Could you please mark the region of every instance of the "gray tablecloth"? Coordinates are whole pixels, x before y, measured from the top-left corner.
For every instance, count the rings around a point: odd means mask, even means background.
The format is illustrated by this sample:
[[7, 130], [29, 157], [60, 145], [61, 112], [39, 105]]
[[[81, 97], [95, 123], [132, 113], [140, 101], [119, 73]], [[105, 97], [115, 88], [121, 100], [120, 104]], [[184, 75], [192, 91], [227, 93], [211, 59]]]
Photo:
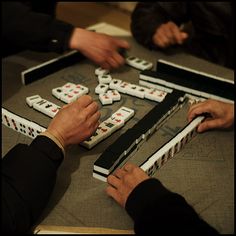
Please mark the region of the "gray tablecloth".
[[[74, 145], [67, 152], [65, 160], [59, 169], [57, 181], [54, 191], [50, 200], [39, 223], [46, 225], [93, 227], [102, 227], [120, 229], [133, 229], [133, 222], [124, 210], [112, 199], [105, 194], [106, 183], [100, 181], [92, 177], [93, 164], [102, 152], [106, 148], [127, 129], [131, 127], [151, 109], [157, 103], [122, 94], [122, 100], [106, 106], [101, 106], [101, 121], [106, 119], [122, 105], [135, 109], [135, 116], [124, 127], [90, 150], [84, 148], [78, 145]], [[154, 176], [160, 180], [167, 188], [184, 196], [200, 215], [204, 219], [221, 233], [234, 233], [234, 131], [211, 131], [198, 135], [160, 169]], [[62, 106], [62, 102], [53, 97], [51, 93], [52, 88], [61, 86], [67, 82], [80, 83], [90, 88], [89, 94], [100, 103], [94, 90], [98, 82], [94, 72], [97, 66], [85, 59], [72, 66], [68, 67], [26, 86], [22, 85], [20, 72], [30, 67], [56, 56], [52, 53], [40, 53], [28, 51], [3, 59], [2, 61], [2, 106], [17, 113], [46, 127], [51, 119], [26, 105], [25, 97], [38, 94], [42, 97]], [[136, 43], [132, 38], [126, 37], [132, 46], [129, 54], [154, 62], [155, 69], [157, 60], [161, 58], [195, 69], [233, 80], [234, 76], [233, 71], [210, 63], [182, 52], [175, 54], [167, 54], [149, 51]], [[187, 123], [186, 116], [189, 105], [185, 103], [185, 106], [169, 119], [163, 127], [154, 134], [130, 160], [137, 164], [155, 150], [165, 141], [169, 139], [182, 127]], [[31, 139], [16, 132], [2, 125], [2, 157], [18, 142], [30, 143]], [[112, 77], [138, 84], [139, 76], [139, 71], [128, 66], [111, 72]]]

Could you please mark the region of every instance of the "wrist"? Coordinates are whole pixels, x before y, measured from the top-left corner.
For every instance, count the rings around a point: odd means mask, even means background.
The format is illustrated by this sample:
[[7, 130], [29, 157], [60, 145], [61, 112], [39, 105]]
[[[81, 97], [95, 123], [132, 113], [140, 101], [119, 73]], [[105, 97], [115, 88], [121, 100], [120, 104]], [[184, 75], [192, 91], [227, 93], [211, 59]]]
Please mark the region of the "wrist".
[[69, 41], [69, 47], [70, 49], [74, 49], [79, 50], [79, 44], [80, 44], [78, 39], [79, 39], [78, 35], [81, 35], [83, 30], [84, 29], [78, 28], [74, 28], [73, 32], [72, 33], [71, 37]]
[[46, 136], [52, 140], [62, 151], [65, 157], [65, 151], [66, 145], [63, 139], [63, 138], [60, 137], [60, 135], [54, 134], [56, 133], [52, 131], [47, 129], [47, 130], [41, 133], [40, 135], [42, 135]]

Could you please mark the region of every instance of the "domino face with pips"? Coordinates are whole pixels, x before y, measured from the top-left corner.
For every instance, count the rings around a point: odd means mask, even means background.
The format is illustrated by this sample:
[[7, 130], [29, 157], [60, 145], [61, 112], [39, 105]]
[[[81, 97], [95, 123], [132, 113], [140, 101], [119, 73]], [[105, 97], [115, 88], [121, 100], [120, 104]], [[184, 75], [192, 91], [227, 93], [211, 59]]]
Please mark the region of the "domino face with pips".
[[153, 63], [151, 62], [149, 62], [147, 61], [134, 56], [130, 56], [125, 59], [126, 60], [126, 64], [127, 64], [137, 69], [142, 70], [149, 70], [153, 67]]
[[72, 102], [74, 101], [83, 95], [89, 93], [89, 89], [87, 87], [80, 84], [76, 84], [69, 82], [60, 87], [53, 88], [52, 91], [52, 95], [56, 97], [58, 99], [62, 101], [67, 104]]
[[109, 136], [117, 130], [124, 126], [125, 123], [134, 116], [134, 110], [131, 109], [126, 107], [122, 107], [119, 109], [114, 113], [106, 120], [101, 123], [98, 127], [94, 135], [93, 135], [85, 141], [80, 144], [81, 145], [89, 149], [90, 149], [103, 140]]
[[55, 116], [60, 109], [61, 107], [53, 103], [46, 100], [47, 99], [43, 99], [38, 95], [34, 95], [26, 98], [26, 102], [29, 106], [34, 108], [36, 110], [52, 118]]
[[34, 139], [37, 135], [46, 130], [46, 128], [38, 124], [23, 117], [19, 116], [12, 112], [4, 108], [2, 108], [2, 123], [8, 127], [22, 134]]
[[103, 93], [99, 94], [99, 99], [103, 106], [104, 105], [113, 104], [114, 101], [120, 101], [121, 97], [118, 91], [116, 90], [109, 90], [105, 93]]

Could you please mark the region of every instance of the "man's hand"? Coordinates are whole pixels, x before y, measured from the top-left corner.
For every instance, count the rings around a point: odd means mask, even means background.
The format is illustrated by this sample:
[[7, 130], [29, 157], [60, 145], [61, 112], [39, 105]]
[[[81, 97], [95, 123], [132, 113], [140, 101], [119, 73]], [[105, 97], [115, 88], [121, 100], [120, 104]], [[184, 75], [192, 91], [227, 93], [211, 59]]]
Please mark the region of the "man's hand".
[[188, 38], [188, 34], [186, 32], [182, 32], [180, 28], [174, 23], [170, 21], [166, 23], [157, 28], [155, 33], [153, 36], [153, 43], [159, 47], [162, 48], [166, 48], [172, 45], [178, 44], [180, 45]]
[[47, 129], [48, 132], [58, 139], [64, 148], [71, 144], [78, 144], [85, 140], [93, 134], [97, 128], [99, 124], [100, 113], [98, 110], [98, 105], [89, 95], [84, 95], [77, 100], [63, 107], [56, 115], [52, 120]]
[[119, 48], [129, 49], [129, 45], [127, 41], [115, 38], [111, 36], [104, 34], [93, 32], [83, 29], [79, 28], [75, 28], [71, 38], [69, 47], [76, 50], [80, 51], [82, 54], [102, 67], [102, 68], [107, 69], [117, 68], [125, 63], [125, 59], [117, 52]]
[[214, 100], [208, 99], [209, 100], [192, 105], [189, 110], [188, 115], [188, 121], [194, 120], [193, 119], [193, 118], [199, 115], [204, 113], [208, 113], [210, 115], [198, 126], [197, 130], [198, 132], [202, 132], [207, 130], [219, 128], [221, 129], [230, 128], [234, 123], [234, 105], [232, 104], [222, 102]]
[[130, 163], [127, 163], [123, 168], [119, 169], [118, 169], [112, 174], [108, 176], [107, 181], [109, 185], [106, 190], [106, 193], [110, 196], [116, 201], [124, 208], [128, 197], [135, 187], [139, 184], [145, 180], [149, 178], [149, 176], [140, 168]]

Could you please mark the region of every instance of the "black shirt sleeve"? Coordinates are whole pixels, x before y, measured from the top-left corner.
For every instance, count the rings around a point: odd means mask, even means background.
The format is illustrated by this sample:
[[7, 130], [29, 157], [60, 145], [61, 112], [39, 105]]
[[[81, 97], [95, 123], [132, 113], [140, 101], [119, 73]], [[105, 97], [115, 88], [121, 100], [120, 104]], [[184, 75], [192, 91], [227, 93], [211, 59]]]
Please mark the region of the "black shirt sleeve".
[[2, 233], [26, 233], [38, 218], [46, 205], [55, 184], [57, 170], [63, 159], [63, 154], [60, 148], [50, 139], [44, 136], [37, 136], [29, 146], [25, 144], [19, 144], [10, 150], [1, 161], [2, 167], [2, 225], [1, 229]]
[[51, 51], [60, 53], [68, 49], [69, 42], [72, 32], [74, 28], [71, 24], [58, 20], [52, 15], [47, 14], [42, 12], [38, 12], [34, 10], [28, 5], [21, 2], [2, 2], [2, 39], [5, 47], [14, 47], [23, 50], [27, 49], [39, 51]]
[[128, 213], [134, 221], [134, 229], [136, 234], [151, 235], [155, 232], [162, 234], [174, 233], [174, 235], [181, 235], [184, 233], [188, 233], [189, 236], [195, 234], [199, 235], [218, 234], [218, 232], [199, 217], [192, 207], [187, 203], [183, 197], [176, 193], [171, 192], [163, 186], [159, 180], [152, 178], [145, 181], [140, 184], [132, 191], [127, 200], [126, 205], [126, 209]]

